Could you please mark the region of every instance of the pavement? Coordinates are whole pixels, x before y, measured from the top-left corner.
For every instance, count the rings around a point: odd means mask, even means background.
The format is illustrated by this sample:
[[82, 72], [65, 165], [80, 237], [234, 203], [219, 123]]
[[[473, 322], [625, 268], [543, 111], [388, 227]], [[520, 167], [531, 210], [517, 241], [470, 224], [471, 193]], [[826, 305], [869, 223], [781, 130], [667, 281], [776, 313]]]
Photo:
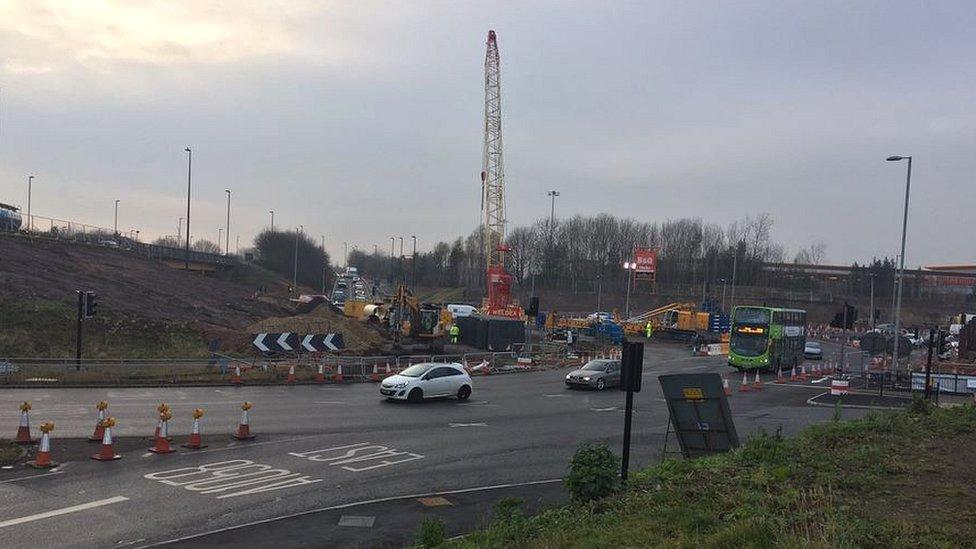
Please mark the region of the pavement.
[[[564, 389], [564, 370], [477, 377], [471, 401], [441, 400], [415, 404], [381, 401], [376, 384], [253, 387], [126, 389], [13, 389], [0, 391], [0, 433], [16, 433], [19, 402], [33, 402], [32, 422], [55, 421], [52, 456], [63, 465], [52, 471], [35, 471], [21, 465], [0, 472], [0, 532], [4, 547], [140, 547], [172, 542], [179, 546], [274, 545], [281, 547], [402, 545], [409, 543], [422, 516], [443, 516], [452, 535], [476, 529], [493, 502], [503, 497], [522, 497], [534, 507], [564, 501], [560, 480], [566, 474], [569, 458], [582, 441], [603, 441], [619, 452], [622, 438], [624, 392]], [[724, 357], [692, 357], [683, 345], [653, 343], [645, 351], [643, 391], [635, 399], [632, 469], [659, 462], [668, 415], [656, 376], [665, 373], [710, 372], [729, 373]], [[774, 385], [766, 375], [763, 391], [732, 394], [730, 405], [741, 439], [761, 429], [792, 434], [812, 423], [830, 421], [834, 409], [807, 405], [807, 400], [826, 390], [822, 386]], [[99, 448], [77, 440], [90, 436], [95, 421], [95, 402], [108, 399], [123, 459], [100, 463], [83, 457]], [[172, 406], [174, 417], [170, 429], [177, 452], [163, 456], [144, 451], [155, 426], [155, 408], [163, 400]], [[179, 447], [189, 432], [192, 409], [203, 408], [202, 433], [207, 448], [193, 451]], [[252, 402], [251, 430], [258, 437], [249, 443], [231, 439], [244, 400]], [[417, 499], [440, 496], [449, 504], [427, 507]], [[868, 410], [843, 409], [843, 418], [859, 417]]]

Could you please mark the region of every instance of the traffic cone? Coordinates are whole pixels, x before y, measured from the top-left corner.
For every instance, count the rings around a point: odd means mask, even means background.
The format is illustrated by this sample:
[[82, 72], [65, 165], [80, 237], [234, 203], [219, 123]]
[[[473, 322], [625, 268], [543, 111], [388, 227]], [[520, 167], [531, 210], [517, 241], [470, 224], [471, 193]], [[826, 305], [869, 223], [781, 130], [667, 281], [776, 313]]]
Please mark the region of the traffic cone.
[[391, 368], [389, 362], [387, 362], [386, 365], [385, 373], [384, 378], [389, 377], [392, 375]]
[[238, 440], [252, 440], [256, 437], [250, 433], [249, 426], [249, 411], [252, 407], [251, 402], [244, 402], [241, 407], [242, 411], [241, 419], [237, 431], [232, 437]]
[[[161, 436], [163, 426], [163, 422], [161, 416], [165, 413], [171, 412], [169, 406], [165, 403], [161, 403], [156, 409], [161, 418], [157, 422], [153, 437], [152, 437], [154, 441]], [[167, 435], [167, 441], [172, 441], [172, 437]]]
[[108, 402], [103, 400], [96, 404], [96, 408], [98, 411], [96, 423], [92, 436], [88, 440], [92, 442], [98, 442], [102, 440], [104, 433], [104, 428], [103, 423], [105, 419], [105, 411], [108, 406]]
[[27, 462], [28, 465], [35, 468], [50, 468], [58, 466], [59, 464], [51, 460], [50, 453], [50, 441], [49, 434], [54, 428], [54, 422], [47, 421], [42, 423], [39, 427], [42, 433], [39, 447], [35, 459]]
[[296, 379], [295, 374], [295, 368], [294, 364], [289, 366], [289, 371], [287, 376], [286, 383], [290, 384], [295, 383]]
[[99, 453], [91, 456], [91, 459], [102, 461], [109, 461], [121, 459], [122, 456], [114, 452], [111, 430], [116, 424], [116, 419], [112, 417], [108, 417], [103, 421], [104, 429], [104, 433], [101, 448]]
[[333, 381], [337, 383], [341, 383], [343, 380], [342, 365], [338, 363], [336, 372], [333, 376]]
[[18, 429], [14, 442], [21, 444], [31, 444], [35, 441], [31, 440], [29, 421], [29, 411], [33, 408], [30, 402], [25, 401], [20, 405], [21, 415], [20, 423]]
[[754, 390], [762, 390], [763, 388], [763, 383], [761, 380], [759, 370], [757, 367], [755, 374], [755, 378], [752, 386]]
[[739, 392], [750, 392], [751, 390], [748, 382], [747, 373], [744, 369], [743, 374], [742, 382], [739, 388]]
[[188, 442], [182, 445], [184, 448], [193, 449], [199, 449], [206, 448], [207, 445], [202, 444], [202, 438], [200, 432], [199, 420], [204, 414], [203, 409], [198, 408], [193, 411], [193, 421], [191, 433]]
[[785, 379], [783, 374], [783, 370], [781, 366], [780, 366], [778, 370], [777, 377], [774, 383], [781, 384], [785, 383]]
[[378, 382], [381, 380], [380, 375], [378, 368], [378, 365], [374, 363], [372, 372], [370, 380], [373, 382]]
[[316, 373], [315, 382], [318, 383], [323, 383], [325, 382], [324, 371], [324, 367], [322, 363], [321, 362], [318, 366], [317, 375]]
[[242, 381], [240, 366], [236, 364], [234, 368], [234, 373], [231, 378], [231, 383], [235, 385], [243, 385], [243, 379]]
[[799, 377], [801, 381], [807, 381], [808, 377], [806, 369], [806, 365], [805, 364], [801, 366], [800, 376]]
[[728, 379], [727, 377], [723, 377], [723, 389], [724, 393], [727, 397], [732, 395], [732, 391], [729, 384]]
[[798, 381], [798, 378], [799, 379], [797, 374], [796, 365], [794, 364], [792, 368], [790, 377], [790, 381]]
[[155, 438], [155, 443], [154, 447], [148, 449], [149, 452], [160, 454], [165, 454], [174, 452], [169, 443], [168, 422], [172, 417], [172, 414], [168, 409], [160, 412], [159, 421], [161, 426]]

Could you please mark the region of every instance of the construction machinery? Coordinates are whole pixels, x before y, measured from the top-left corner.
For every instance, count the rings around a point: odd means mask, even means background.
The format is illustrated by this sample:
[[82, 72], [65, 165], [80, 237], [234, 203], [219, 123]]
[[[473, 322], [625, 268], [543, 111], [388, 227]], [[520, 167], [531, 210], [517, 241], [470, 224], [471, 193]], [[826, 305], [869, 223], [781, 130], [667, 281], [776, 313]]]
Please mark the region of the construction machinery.
[[521, 319], [525, 313], [511, 294], [512, 277], [504, 268], [505, 253], [511, 249], [505, 245], [505, 226], [504, 169], [501, 118], [500, 61], [495, 32], [489, 29], [484, 69], [485, 94], [483, 164], [481, 173], [482, 193], [482, 235], [486, 266], [486, 279], [487, 295], [481, 309], [489, 316], [501, 316]]
[[442, 347], [447, 325], [443, 309], [438, 306], [420, 302], [410, 291], [406, 286], [401, 284], [393, 297], [389, 306], [388, 315], [389, 329], [396, 343], [400, 343], [402, 339], [409, 338], [419, 341], [426, 341], [432, 349]]

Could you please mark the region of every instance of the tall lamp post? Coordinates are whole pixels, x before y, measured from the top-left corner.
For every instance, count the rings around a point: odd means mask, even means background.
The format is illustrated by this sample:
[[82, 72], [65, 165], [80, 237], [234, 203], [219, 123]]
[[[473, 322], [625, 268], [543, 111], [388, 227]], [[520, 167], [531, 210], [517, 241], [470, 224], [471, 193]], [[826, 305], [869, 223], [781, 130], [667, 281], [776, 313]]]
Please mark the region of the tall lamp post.
[[413, 247], [411, 259], [412, 274], [411, 275], [411, 286], [416, 286], [416, 259], [417, 239], [416, 235], [411, 235], [413, 242]]
[[903, 156], [896, 155], [890, 156], [885, 160], [892, 162], [904, 160], [908, 160], [907, 167], [906, 185], [901, 242], [901, 254], [899, 262], [897, 293], [897, 299], [895, 309], [893, 346], [892, 375], [892, 382], [894, 383], [895, 368], [897, 363], [898, 357], [900, 318], [900, 311], [903, 292], [905, 253], [907, 229], [907, 223], [910, 191], [912, 156]]
[[274, 210], [269, 210], [269, 212], [271, 220], [271, 225], [270, 227], [271, 233], [274, 233]]
[[551, 260], [552, 249], [554, 237], [554, 208], [555, 198], [561, 194], [555, 190], [550, 190], [547, 194], [551, 199], [551, 207], [549, 225], [549, 235], [547, 249], [547, 255], [549, 255]]
[[30, 174], [28, 177], [28, 190], [27, 213], [27, 232], [32, 232], [33, 228], [33, 219], [31, 213], [32, 182], [32, 180], [36, 177]]
[[293, 291], [297, 294], [298, 289], [297, 286], [297, 278], [298, 256], [300, 235], [302, 234], [303, 230], [303, 225], [299, 225], [299, 229], [296, 231], [295, 244], [294, 259], [293, 282]]
[[179, 217], [178, 222], [178, 229], [176, 235], [176, 242], [177, 248], [180, 244], [181, 239], [182, 241], [182, 226], [184, 218], [183, 217]]
[[[229, 250], [230, 228], [229, 226], [230, 222], [231, 198], [231, 191], [228, 189], [224, 189], [227, 196], [227, 202], [226, 225], [225, 232], [226, 240], [225, 251], [225, 255], [229, 255]], [[219, 247], [219, 241], [218, 244]]]
[[187, 191], [187, 205], [186, 228], [185, 257], [185, 267], [188, 272], [190, 268], [190, 217], [191, 195], [192, 154], [192, 150], [187, 146], [184, 151], [188, 153]]
[[876, 273], [869, 273], [870, 283], [870, 314], [871, 326], [874, 330], [876, 321], [875, 314], [874, 299], [875, 287], [875, 283]]
[[625, 314], [628, 319], [630, 318], [630, 311], [629, 306], [631, 289], [631, 285], [633, 276], [633, 272], [637, 267], [636, 262], [625, 262], [623, 266], [627, 274], [627, 287], [625, 309]]
[[118, 227], [118, 208], [120, 200], [116, 199], [114, 202], [114, 233], [116, 236], [119, 235], [117, 225]]

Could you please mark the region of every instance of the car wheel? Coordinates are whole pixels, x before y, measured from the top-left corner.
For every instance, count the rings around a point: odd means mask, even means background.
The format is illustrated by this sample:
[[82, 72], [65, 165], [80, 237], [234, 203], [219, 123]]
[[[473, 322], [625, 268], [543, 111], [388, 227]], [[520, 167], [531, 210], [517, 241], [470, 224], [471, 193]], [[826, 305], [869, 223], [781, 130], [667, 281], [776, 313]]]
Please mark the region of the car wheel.
[[408, 402], [420, 402], [423, 398], [423, 394], [422, 390], [418, 388], [413, 388], [408, 395]]
[[460, 387], [457, 393], [457, 398], [462, 401], [466, 400], [470, 397], [471, 393], [471, 387], [465, 385]]
[[604, 390], [606, 386], [605, 378], [601, 378], [597, 380], [596, 389], [600, 391]]

